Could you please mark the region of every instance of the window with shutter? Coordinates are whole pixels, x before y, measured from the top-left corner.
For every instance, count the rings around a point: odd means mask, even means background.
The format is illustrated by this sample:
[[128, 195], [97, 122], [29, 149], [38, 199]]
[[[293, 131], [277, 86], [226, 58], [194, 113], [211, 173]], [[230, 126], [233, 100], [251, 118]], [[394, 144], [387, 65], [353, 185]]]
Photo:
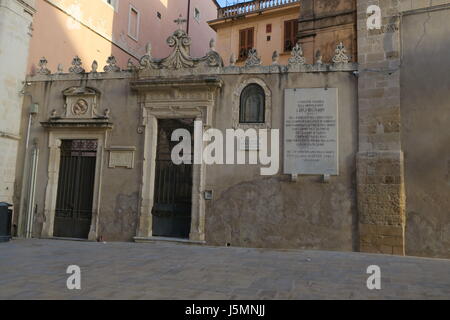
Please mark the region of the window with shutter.
[[297, 41], [298, 25], [298, 20], [288, 20], [290, 21], [285, 21], [284, 26], [284, 51], [287, 52], [291, 51], [293, 47], [294, 47]]
[[246, 59], [248, 55], [248, 51], [254, 47], [254, 28], [250, 28], [246, 29], [240, 30], [239, 49], [239, 60], [244, 60]]

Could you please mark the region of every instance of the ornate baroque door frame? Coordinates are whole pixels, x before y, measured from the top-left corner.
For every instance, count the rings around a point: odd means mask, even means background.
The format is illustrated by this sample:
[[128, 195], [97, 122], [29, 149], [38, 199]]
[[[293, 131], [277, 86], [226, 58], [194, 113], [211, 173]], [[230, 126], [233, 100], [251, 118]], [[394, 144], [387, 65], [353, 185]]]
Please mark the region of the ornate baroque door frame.
[[[136, 240], [144, 240], [152, 237], [152, 210], [154, 202], [156, 160], [158, 129], [158, 119], [169, 119], [192, 118], [203, 122], [204, 127], [212, 127], [212, 118], [217, 89], [222, 86], [222, 82], [217, 78], [205, 80], [199, 79], [194, 80], [190, 78], [184, 80], [180, 79], [168, 81], [167, 79], [162, 82], [141, 80], [132, 84], [133, 89], [138, 90], [140, 95], [140, 101], [142, 112], [142, 122], [144, 138], [144, 153], [140, 204], [139, 221]], [[192, 218], [191, 222], [190, 241], [205, 241], [205, 202], [203, 194], [205, 183], [205, 165], [193, 165]]]
[[45, 196], [44, 212], [45, 220], [42, 231], [41, 236], [45, 238], [49, 238], [53, 237], [55, 215], [56, 211], [56, 206], [61, 156], [61, 144], [62, 140], [97, 140], [98, 145], [97, 148], [95, 177], [92, 216], [91, 225], [88, 240], [96, 240], [98, 233], [98, 224], [100, 207], [101, 189], [101, 175], [103, 163], [103, 151], [106, 144], [107, 136], [107, 131], [104, 130], [100, 131], [95, 130], [83, 132], [75, 132], [71, 129], [65, 130], [58, 129], [49, 131], [49, 140], [48, 181]]
[[41, 125], [48, 130], [49, 151], [48, 166], [48, 180], [45, 195], [44, 211], [45, 219], [41, 235], [43, 237], [54, 237], [54, 221], [55, 219], [61, 157], [61, 146], [62, 140], [97, 140], [97, 146], [94, 189], [91, 225], [88, 240], [96, 240], [98, 236], [98, 225], [100, 208], [102, 172], [104, 148], [106, 147], [108, 131], [112, 129], [113, 125], [109, 120], [109, 109], [105, 109], [102, 116], [99, 112], [100, 94], [96, 89], [83, 86], [79, 87], [71, 87], [63, 91], [65, 101], [65, 105], [53, 110], [47, 122], [41, 122]]

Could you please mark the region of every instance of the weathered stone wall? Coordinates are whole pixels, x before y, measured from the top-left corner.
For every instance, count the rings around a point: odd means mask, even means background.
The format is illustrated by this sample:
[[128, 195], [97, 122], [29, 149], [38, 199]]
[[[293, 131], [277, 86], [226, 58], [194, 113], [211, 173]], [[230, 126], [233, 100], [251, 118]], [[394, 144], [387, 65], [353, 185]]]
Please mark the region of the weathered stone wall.
[[[123, 75], [110, 77], [109, 81], [104, 79], [107, 74], [92, 77], [73, 75], [62, 75], [58, 81], [58, 76], [53, 76], [53, 81], [33, 81], [29, 89], [35, 100], [41, 107], [39, 113], [34, 120], [31, 131], [31, 141], [36, 142], [39, 150], [39, 157], [36, 192], [36, 206], [33, 233], [34, 237], [41, 237], [44, 223], [49, 218], [45, 216], [44, 208], [46, 199], [47, 186], [49, 182], [49, 139], [48, 130], [42, 127], [41, 122], [47, 122], [53, 109], [60, 115], [64, 112], [64, 98], [62, 92], [70, 87], [83, 85], [97, 89], [101, 94], [99, 110], [110, 109], [110, 121], [114, 124], [114, 128], [107, 133], [107, 139], [103, 154], [103, 167], [101, 175], [99, 226], [99, 236], [108, 241], [131, 241], [136, 234], [138, 206], [138, 196], [140, 191], [143, 138], [136, 132], [139, 125], [139, 106], [137, 98], [129, 88], [129, 74], [125, 73]], [[133, 169], [119, 168], [109, 168], [109, 153], [106, 149], [112, 146], [136, 146], [135, 163]], [[17, 177], [18, 185], [22, 184], [23, 172], [18, 170]], [[21, 157], [18, 167], [23, 168], [25, 160]], [[20, 153], [24, 154], [24, 147], [22, 142]], [[23, 116], [22, 127], [28, 120]], [[78, 132], [88, 132], [88, 129], [79, 129]], [[19, 208], [20, 201], [16, 201], [16, 207]], [[23, 196], [27, 203], [27, 192]], [[14, 223], [18, 224], [18, 216]], [[77, 132], [76, 128], [70, 130]]]
[[306, 59], [308, 63], [315, 63], [317, 60], [317, 52], [320, 51], [323, 61], [329, 61], [335, 54], [335, 43], [342, 41], [347, 49], [352, 61], [357, 61], [356, 22], [356, 0], [302, 0], [299, 21], [299, 28], [298, 37], [303, 45]]
[[[449, 98], [450, 78], [449, 74], [450, 66], [450, 21], [450, 1], [433, 1], [434, 5], [448, 3], [443, 7], [435, 7], [425, 11], [407, 11], [403, 14], [402, 25], [403, 59], [401, 73], [401, 86], [402, 148], [405, 154], [405, 177], [407, 201], [406, 206], [406, 253], [409, 255], [450, 258], [450, 252], [450, 128], [450, 102]], [[417, 1], [413, 1], [414, 6], [409, 2], [402, 7], [407, 10], [422, 8]]]
[[[266, 84], [272, 95], [270, 127], [281, 130], [281, 145], [284, 119], [284, 88], [326, 87], [339, 88], [339, 126], [340, 176], [332, 177], [330, 183], [323, 183], [322, 176], [307, 176], [299, 178], [299, 182], [291, 182], [291, 177], [282, 173], [282, 165], [278, 175], [271, 177], [261, 177], [260, 166], [243, 165], [239, 166], [207, 166], [204, 190], [214, 190], [213, 201], [206, 201], [206, 243], [216, 245], [287, 248], [302, 248], [355, 251], [357, 243], [357, 220], [355, 187], [356, 175], [355, 158], [357, 147], [357, 111], [355, 66], [346, 63], [335, 65], [309, 66], [301, 65], [288, 67], [282, 66], [240, 68], [236, 67], [199, 69], [203, 76], [215, 76], [221, 80], [222, 86], [216, 97], [212, 117], [212, 127], [223, 130], [235, 127], [233, 121], [236, 112], [234, 94], [243, 81], [250, 79], [258, 79]], [[59, 116], [64, 113], [64, 98], [62, 92], [69, 87], [91, 87], [101, 92], [98, 110], [110, 109], [110, 120], [115, 126], [108, 132], [103, 158], [103, 168], [101, 173], [100, 204], [98, 227], [98, 236], [107, 241], [130, 241], [138, 234], [140, 210], [145, 207], [141, 202], [144, 176], [143, 162], [150, 163], [148, 157], [144, 156], [146, 134], [142, 134], [143, 111], [140, 93], [130, 90], [136, 75], [131, 72], [81, 74], [39, 75], [29, 78], [31, 84], [30, 91], [41, 106], [39, 114], [33, 121], [31, 140], [37, 142], [40, 156], [38, 170], [34, 237], [42, 236], [44, 224], [49, 220], [44, 209], [52, 173], [48, 171], [50, 162], [49, 131], [42, 126], [42, 122], [47, 122], [54, 109]], [[134, 169], [108, 168], [108, 148], [115, 146], [136, 147]], [[154, 85], [165, 79], [192, 79], [192, 69], [166, 70], [150, 69], [146, 78], [139, 80]], [[91, 129], [74, 128], [74, 132], [87, 132]], [[284, 163], [280, 149], [280, 164]], [[22, 158], [19, 164], [22, 168], [25, 162]], [[22, 182], [22, 174], [18, 173], [18, 180]], [[22, 120], [24, 126], [27, 120], [24, 116]]]
[[[403, 154], [401, 150], [400, 129], [400, 53], [401, 47], [399, 27], [399, 2], [395, 0], [362, 0], [357, 2], [358, 18], [359, 106], [359, 150], [357, 163], [358, 177], [357, 187], [358, 191], [358, 203], [360, 234], [360, 251], [369, 252], [392, 254], [405, 254], [405, 206]], [[367, 30], [367, 17], [366, 10], [372, 4], [379, 5], [382, 11], [382, 22], [383, 26], [381, 30]]]
[[[450, 1], [394, 1], [358, 1], [358, 59], [360, 67], [359, 90], [359, 115], [358, 200], [361, 251], [402, 254], [441, 257], [449, 257], [449, 224], [448, 195], [449, 155], [447, 150], [448, 138], [448, 109], [447, 96], [449, 83], [447, 58], [450, 46], [447, 37], [450, 28], [448, 22]], [[370, 4], [378, 5], [382, 11], [382, 30], [367, 31], [366, 25], [367, 17], [366, 10]]]
[[[206, 190], [214, 190], [214, 200], [206, 202], [206, 239], [209, 244], [252, 247], [291, 248], [301, 248], [350, 251], [355, 250], [357, 243], [357, 218], [355, 185], [356, 174], [355, 157], [357, 149], [357, 113], [356, 80], [352, 73], [338, 73], [329, 74], [317, 73], [293, 73], [288, 75], [270, 74], [222, 76], [224, 84], [218, 99], [214, 120], [214, 126], [221, 130], [229, 129], [232, 122], [232, 97], [238, 86], [245, 81], [255, 77], [264, 81], [272, 92], [272, 129], [280, 129], [280, 174], [269, 177], [260, 176], [260, 165], [214, 165], [207, 168]], [[332, 178], [330, 183], [323, 183], [322, 176], [301, 176], [297, 182], [291, 182], [291, 177], [283, 174], [283, 164], [284, 89], [293, 88], [313, 88], [326, 86], [339, 89], [339, 158], [340, 175]]]
[[[18, 144], [20, 139], [20, 120], [22, 112], [22, 103], [23, 97], [20, 93], [23, 87], [23, 82], [25, 78], [26, 63], [28, 54], [28, 49], [30, 37], [30, 26], [34, 12], [33, 6], [35, 1], [0, 0], [0, 151], [0, 201], [13, 202], [13, 196], [15, 185], [15, 176]], [[31, 102], [27, 95], [25, 99], [27, 108]]]

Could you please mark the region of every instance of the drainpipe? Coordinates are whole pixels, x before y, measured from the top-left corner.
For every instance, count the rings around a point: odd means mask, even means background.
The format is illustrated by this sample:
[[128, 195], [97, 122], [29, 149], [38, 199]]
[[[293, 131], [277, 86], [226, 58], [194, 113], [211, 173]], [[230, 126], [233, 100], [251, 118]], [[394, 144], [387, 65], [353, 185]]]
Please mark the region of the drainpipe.
[[33, 147], [32, 153], [31, 164], [31, 169], [29, 189], [28, 197], [27, 212], [27, 221], [26, 234], [26, 238], [32, 238], [33, 230], [33, 225], [35, 209], [35, 202], [36, 182], [37, 168], [38, 164], [39, 150], [36, 142]]
[[[30, 160], [29, 157], [29, 143], [33, 116], [38, 113], [39, 104], [33, 103], [30, 106], [25, 149], [24, 173], [22, 177], [22, 184], [20, 201], [18, 229], [18, 236], [23, 237], [27, 237], [31, 234], [30, 229], [30, 222], [32, 226], [34, 211], [34, 202], [36, 182], [36, 177], [38, 154], [38, 148], [36, 143], [34, 146]], [[31, 94], [28, 94], [32, 100]], [[25, 203], [25, 199], [27, 199], [27, 203]]]
[[190, 24], [190, 18], [191, 0], [188, 0], [188, 5], [187, 20], [187, 30], [186, 32], [189, 36]]

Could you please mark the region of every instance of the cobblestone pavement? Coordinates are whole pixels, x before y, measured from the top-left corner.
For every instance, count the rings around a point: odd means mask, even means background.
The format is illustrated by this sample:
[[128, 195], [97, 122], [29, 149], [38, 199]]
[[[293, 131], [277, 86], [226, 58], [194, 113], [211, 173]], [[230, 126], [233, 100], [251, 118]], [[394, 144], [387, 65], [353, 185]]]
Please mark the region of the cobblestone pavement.
[[[138, 244], [134, 243], [107, 243], [75, 242], [51, 240], [15, 240], [9, 243], [0, 243], [0, 299], [213, 299], [386, 299], [450, 299], [450, 260], [410, 258], [352, 253], [307, 251], [284, 251], [238, 248], [221, 248], [163, 243]], [[69, 265], [81, 266], [81, 291], [71, 291], [66, 288], [66, 270]], [[366, 282], [369, 276], [366, 272], [369, 265], [379, 265], [382, 273], [382, 290], [372, 291], [367, 289]]]

